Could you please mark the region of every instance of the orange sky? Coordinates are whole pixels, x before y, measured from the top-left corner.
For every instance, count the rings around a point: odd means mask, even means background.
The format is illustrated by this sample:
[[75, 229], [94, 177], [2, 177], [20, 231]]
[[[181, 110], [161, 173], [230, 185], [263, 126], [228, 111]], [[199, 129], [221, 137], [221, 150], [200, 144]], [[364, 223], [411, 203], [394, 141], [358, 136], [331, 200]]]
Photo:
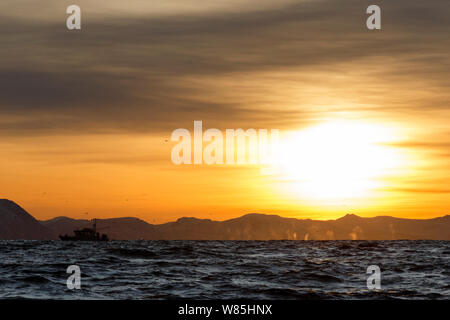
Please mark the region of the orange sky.
[[[426, 4], [420, 1], [403, 1], [382, 5], [386, 16], [382, 31], [371, 32], [365, 29], [365, 4], [355, 0], [313, 2], [288, 0], [279, 2], [249, 0], [232, 2], [212, 1], [202, 8], [187, 0], [126, 3], [119, 1], [78, 2], [84, 13], [83, 29], [76, 34], [64, 30], [64, 2], [50, 0], [43, 10], [32, 16], [23, 8], [31, 1], [8, 1], [1, 2], [0, 54], [0, 197], [14, 200], [40, 220], [62, 215], [79, 218], [135, 216], [152, 223], [168, 222], [184, 216], [223, 220], [251, 212], [272, 213], [299, 218], [334, 219], [349, 212], [364, 216], [387, 215], [412, 218], [429, 218], [448, 214], [450, 202], [448, 158], [450, 154], [449, 34], [448, 7], [445, 1], [437, 1], [430, 15], [421, 15]], [[286, 144], [284, 151], [297, 160], [285, 165], [283, 174], [263, 175], [258, 166], [216, 165], [174, 165], [171, 160], [171, 132], [179, 127], [193, 131], [193, 120], [202, 120], [204, 128], [231, 129], [279, 129]], [[376, 130], [372, 137], [364, 137], [365, 127]], [[320, 148], [319, 159], [314, 158], [316, 148]], [[353, 177], [359, 185], [351, 189]], [[347, 187], [356, 192], [342, 193]]]

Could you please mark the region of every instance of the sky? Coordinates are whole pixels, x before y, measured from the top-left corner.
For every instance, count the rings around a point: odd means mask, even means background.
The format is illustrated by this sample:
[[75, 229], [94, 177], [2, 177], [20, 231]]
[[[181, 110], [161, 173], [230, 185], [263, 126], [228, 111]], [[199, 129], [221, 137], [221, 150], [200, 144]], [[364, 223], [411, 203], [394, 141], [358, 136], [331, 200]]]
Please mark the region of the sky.
[[[447, 0], [399, 0], [386, 2], [353, 0], [256, 0], [210, 1], [176, 0], [166, 1], [120, 0], [74, 1], [82, 10], [82, 30], [69, 31], [66, 27], [66, 9], [73, 1], [51, 0], [2, 0], [0, 6], [0, 196], [17, 202], [39, 220], [63, 215], [78, 218], [135, 216], [152, 223], [172, 221], [183, 216], [224, 220], [254, 211], [298, 218], [335, 219], [349, 212], [363, 216], [387, 215], [410, 218], [431, 218], [449, 214], [450, 98], [450, 8]], [[263, 128], [280, 130], [290, 160], [279, 174], [263, 174], [257, 165], [175, 165], [171, 160], [171, 133], [178, 128], [193, 130], [194, 120], [201, 120], [205, 129]], [[382, 10], [382, 30], [369, 31], [366, 26], [366, 7], [378, 3]]]

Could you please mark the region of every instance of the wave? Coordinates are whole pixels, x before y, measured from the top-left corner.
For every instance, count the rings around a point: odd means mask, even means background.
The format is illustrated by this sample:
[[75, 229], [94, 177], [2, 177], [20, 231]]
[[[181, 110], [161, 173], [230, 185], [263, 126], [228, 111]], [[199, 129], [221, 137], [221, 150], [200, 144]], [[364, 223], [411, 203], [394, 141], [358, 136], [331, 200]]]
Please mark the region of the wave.
[[[19, 297], [87, 299], [239, 299], [245, 298], [254, 299], [450, 299], [448, 252], [450, 252], [450, 241], [240, 241], [114, 241], [106, 244], [82, 243], [67, 245], [58, 241], [9, 242], [2, 240], [0, 255], [0, 298]], [[80, 266], [82, 278], [82, 290], [75, 293], [66, 290], [67, 267], [73, 264]], [[366, 288], [367, 267], [374, 264], [381, 267], [381, 290], [371, 291]]]

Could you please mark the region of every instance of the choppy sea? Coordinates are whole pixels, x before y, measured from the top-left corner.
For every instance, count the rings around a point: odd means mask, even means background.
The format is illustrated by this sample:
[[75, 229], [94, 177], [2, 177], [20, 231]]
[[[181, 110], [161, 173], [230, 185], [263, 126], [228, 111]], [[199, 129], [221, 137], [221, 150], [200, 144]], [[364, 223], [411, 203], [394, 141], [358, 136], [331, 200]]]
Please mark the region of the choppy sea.
[[[0, 299], [222, 299], [446, 299], [450, 299], [450, 241], [122, 241], [98, 242], [22, 241], [0, 241]], [[367, 268], [372, 265], [378, 266], [380, 270], [380, 289], [369, 290], [367, 284]], [[68, 290], [67, 279], [72, 275], [66, 272], [70, 265], [78, 266], [80, 271], [80, 289]]]

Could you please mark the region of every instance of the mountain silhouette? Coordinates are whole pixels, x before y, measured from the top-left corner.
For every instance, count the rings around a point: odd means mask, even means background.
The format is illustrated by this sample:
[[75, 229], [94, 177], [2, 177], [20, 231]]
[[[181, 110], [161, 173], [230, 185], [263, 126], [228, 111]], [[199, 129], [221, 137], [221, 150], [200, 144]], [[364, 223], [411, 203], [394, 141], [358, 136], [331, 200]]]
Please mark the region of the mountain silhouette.
[[53, 231], [44, 226], [37, 220], [29, 214], [21, 207], [12, 201], [4, 199], [0, 199], [0, 239], [5, 240], [15, 240], [19, 239], [30, 240], [36, 240], [55, 239], [57, 238]]
[[[384, 216], [369, 218], [360, 217], [353, 214], [349, 214], [336, 220], [319, 220], [286, 218], [274, 215], [252, 213], [237, 218], [224, 221], [217, 221], [187, 217], [181, 218], [176, 221], [157, 225], [149, 224], [141, 219], [130, 217], [97, 220], [97, 228], [114, 240], [136, 240], [140, 239], [151, 240], [397, 240], [401, 239], [416, 240], [450, 240], [450, 215], [432, 219], [407, 219]], [[7, 200], [0, 200], [0, 239], [55, 239], [60, 234], [72, 234], [74, 229], [90, 226], [91, 222], [87, 220], [61, 217], [39, 222], [30, 215], [14, 202]]]

